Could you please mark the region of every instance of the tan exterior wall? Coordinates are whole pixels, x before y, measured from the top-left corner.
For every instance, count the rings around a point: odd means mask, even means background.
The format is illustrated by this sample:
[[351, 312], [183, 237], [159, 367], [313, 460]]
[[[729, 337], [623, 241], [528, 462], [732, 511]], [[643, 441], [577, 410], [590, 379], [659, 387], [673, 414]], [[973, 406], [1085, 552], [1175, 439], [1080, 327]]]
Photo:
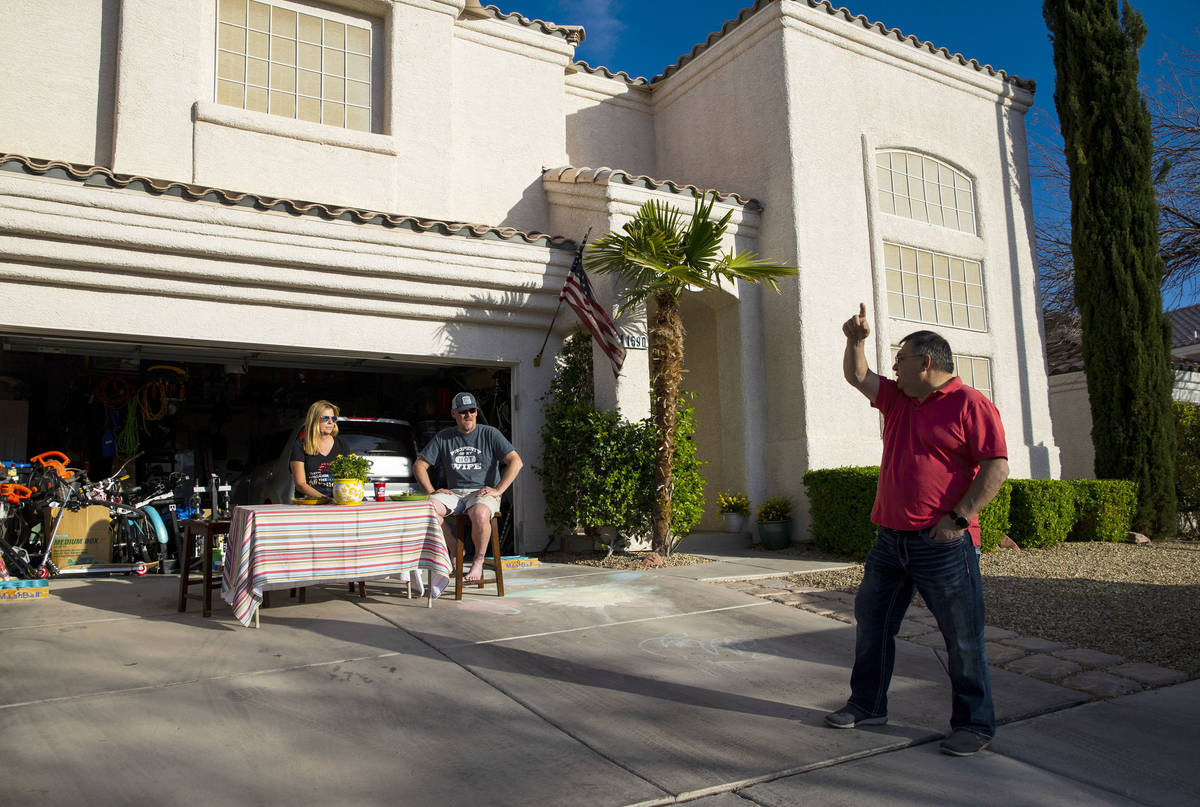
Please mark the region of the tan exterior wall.
[[[1060, 448], [1062, 456], [1062, 479], [1095, 479], [1095, 455], [1092, 439], [1092, 419], [1086, 378], [1082, 370], [1054, 375], [1049, 378], [1049, 392], [1055, 442]], [[1176, 369], [1172, 395], [1173, 400], [1200, 404], [1200, 373]]]
[[82, 163], [109, 165], [112, 159], [113, 109], [120, 1], [116, 0], [63, 0], [54, 4], [60, 24], [47, 20], [45, 2], [7, 2], [3, 9], [5, 22], [0, 34], [0, 75], [4, 76], [7, 91], [0, 92], [0, 149], [48, 159], [58, 159]]
[[644, 85], [632, 85], [622, 80], [604, 77], [578, 70], [567, 75], [564, 103], [567, 159], [566, 165], [621, 168], [635, 175], [659, 176], [655, 154], [655, 121], [650, 90]]
[[572, 51], [564, 42], [517, 27], [486, 22], [461, 24], [455, 30], [454, 48], [452, 185], [455, 215], [462, 220], [491, 223], [539, 231], [549, 230], [549, 211], [539, 180], [543, 168], [566, 163], [563, 109], [564, 73]]

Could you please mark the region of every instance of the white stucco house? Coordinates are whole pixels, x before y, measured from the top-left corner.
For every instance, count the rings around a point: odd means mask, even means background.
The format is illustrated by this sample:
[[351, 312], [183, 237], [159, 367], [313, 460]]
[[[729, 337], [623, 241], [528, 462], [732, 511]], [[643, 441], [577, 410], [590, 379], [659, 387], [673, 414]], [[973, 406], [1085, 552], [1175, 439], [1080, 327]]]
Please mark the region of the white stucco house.
[[[573, 60], [584, 30], [456, 0], [8, 0], [0, 41], [0, 337], [10, 351], [120, 349], [145, 355], [177, 352], [227, 368], [267, 362], [303, 367], [333, 363], [402, 378], [434, 366], [509, 373], [513, 440], [530, 465], [539, 458], [540, 397], [548, 387], [553, 361], [533, 365], [578, 239], [620, 227], [646, 199], [662, 198], [688, 211], [701, 188], [718, 193], [718, 213], [733, 210], [731, 244], [800, 268], [778, 295], [748, 286], [691, 294], [683, 301], [688, 389], [697, 393], [698, 441], [712, 498], [722, 488], [803, 499], [802, 474], [812, 468], [879, 462], [879, 418], [841, 378], [842, 322], [866, 301], [873, 325], [872, 364], [887, 373], [893, 348], [905, 334], [928, 326], [948, 336], [965, 380], [992, 396], [1006, 424], [1013, 475], [1056, 478], [1060, 460], [1052, 431], [1031, 234], [1033, 226], [1024, 115], [1033, 101], [1033, 84], [818, 0], [758, 0], [672, 65], [650, 81]], [[637, 418], [648, 411], [648, 351], [631, 349], [619, 381], [597, 361], [598, 402]], [[517, 549], [537, 552], [547, 539], [538, 480], [527, 471], [515, 487]], [[573, 319], [562, 316], [545, 353], [551, 357]], [[621, 323], [632, 336], [645, 333], [637, 320]]]

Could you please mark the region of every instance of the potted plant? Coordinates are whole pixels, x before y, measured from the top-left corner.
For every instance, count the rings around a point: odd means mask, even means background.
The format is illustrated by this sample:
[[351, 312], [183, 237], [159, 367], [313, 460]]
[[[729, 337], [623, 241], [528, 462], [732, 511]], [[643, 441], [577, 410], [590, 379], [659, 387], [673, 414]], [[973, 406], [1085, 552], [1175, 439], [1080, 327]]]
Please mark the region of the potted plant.
[[758, 530], [764, 549], [782, 549], [787, 547], [790, 543], [792, 504], [788, 497], [771, 497], [757, 509]]
[[340, 505], [361, 504], [365, 495], [364, 487], [372, 464], [369, 459], [353, 453], [349, 455], [340, 454], [330, 463], [330, 470], [334, 482], [333, 497], [335, 502]]
[[729, 533], [742, 533], [745, 519], [750, 515], [750, 503], [748, 498], [745, 494], [738, 492], [723, 492], [718, 494], [717, 500], [720, 513], [724, 522], [724, 530]]

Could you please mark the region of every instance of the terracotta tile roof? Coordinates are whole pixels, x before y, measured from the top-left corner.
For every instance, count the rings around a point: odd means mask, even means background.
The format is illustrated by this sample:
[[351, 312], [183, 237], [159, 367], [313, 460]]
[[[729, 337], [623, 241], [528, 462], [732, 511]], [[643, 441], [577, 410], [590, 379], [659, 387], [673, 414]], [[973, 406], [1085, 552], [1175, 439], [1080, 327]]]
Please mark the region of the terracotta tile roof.
[[[1050, 376], [1080, 371], [1084, 369], [1081, 341], [1081, 334], [1077, 326], [1047, 327], [1046, 348], [1048, 371]], [[1172, 356], [1171, 361], [1173, 369], [1192, 372], [1200, 371], [1200, 361], [1176, 356]], [[1200, 323], [1200, 306], [1192, 306], [1189, 315], [1196, 318]], [[1176, 314], [1189, 309], [1182, 309], [1166, 313], [1176, 321]], [[1191, 343], [1175, 341], [1174, 347]], [[1190, 329], [1187, 336], [1191, 336]]]
[[1167, 312], [1173, 324], [1173, 348], [1177, 348], [1194, 345], [1200, 342], [1200, 303]]
[[[946, 59], [1002, 79], [1030, 92], [1037, 90], [1035, 80], [1020, 78], [986, 64], [981, 65], [977, 60], [967, 58], [960, 53], [952, 53], [947, 49], [905, 34], [897, 28], [890, 28], [881, 22], [873, 22], [863, 15], [855, 15], [845, 7], [836, 7], [827, 0], [756, 0], [752, 6], [742, 9], [735, 18], [724, 23], [720, 30], [709, 35], [704, 42], [694, 46], [690, 52], [680, 57], [675, 64], [664, 69], [663, 73], [654, 76], [648, 83], [652, 85], [662, 81], [694, 59], [734, 29], [765, 7], [776, 2], [805, 2], [810, 8], [822, 9], [831, 16], [839, 16], [847, 22], [878, 31], [880, 35], [886, 36], [900, 42], [908, 42], [915, 47], [936, 55], [940, 54]], [[625, 76], [628, 83], [635, 84], [647, 82], [642, 78], [631, 79], [622, 71], [614, 74], [606, 68], [594, 67], [577, 61], [576, 65], [592, 73], [605, 72], [607, 77], [618, 78]]]
[[597, 168], [565, 166], [547, 169], [543, 173], [544, 178], [566, 183], [590, 183], [604, 185], [616, 183], [656, 190], [665, 188], [676, 194], [695, 196], [710, 193], [716, 194], [717, 200], [740, 205], [750, 210], [762, 211], [762, 205], [755, 199], [743, 197], [735, 193], [726, 193], [712, 189], [703, 189], [691, 184], [679, 184], [671, 180], [655, 179], [645, 175], [633, 175], [623, 170], [604, 167]]
[[624, 71], [613, 72], [608, 68], [604, 66], [599, 66], [593, 67], [585, 61], [576, 61], [572, 63], [572, 67], [587, 73], [600, 75], [606, 78], [614, 78], [623, 81], [627, 84], [635, 86], [642, 86], [649, 87], [651, 82], [643, 77], [632, 77]]
[[171, 196], [190, 201], [207, 201], [235, 207], [247, 207], [265, 211], [278, 211], [300, 216], [315, 216], [327, 220], [343, 220], [361, 224], [405, 229], [420, 233], [430, 233], [496, 240], [516, 241], [572, 251], [577, 246], [572, 240], [537, 232], [529, 232], [510, 227], [499, 227], [406, 216], [290, 199], [283, 199], [192, 184], [118, 173], [103, 167], [32, 158], [10, 153], [0, 153], [0, 170], [4, 170], [80, 182], [85, 185], [103, 185], [115, 188], [124, 188], [155, 195]]
[[583, 26], [575, 25], [561, 25], [539, 19], [530, 19], [517, 12], [504, 12], [494, 5], [486, 5], [483, 10], [490, 13], [494, 19], [531, 28], [536, 28], [544, 33], [561, 37], [574, 45], [585, 40], [585, 32]]
[[1081, 344], [1075, 339], [1069, 338], [1055, 337], [1047, 334], [1046, 352], [1048, 372], [1050, 376], [1079, 371], [1084, 369]]

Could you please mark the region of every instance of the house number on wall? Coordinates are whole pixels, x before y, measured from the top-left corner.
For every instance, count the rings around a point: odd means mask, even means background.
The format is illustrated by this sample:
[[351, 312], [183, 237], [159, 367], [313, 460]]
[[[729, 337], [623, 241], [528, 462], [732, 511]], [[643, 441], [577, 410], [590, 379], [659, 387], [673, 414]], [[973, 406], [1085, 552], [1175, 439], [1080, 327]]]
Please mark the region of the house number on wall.
[[648, 336], [625, 333], [622, 333], [622, 339], [623, 347], [630, 349], [648, 349]]

